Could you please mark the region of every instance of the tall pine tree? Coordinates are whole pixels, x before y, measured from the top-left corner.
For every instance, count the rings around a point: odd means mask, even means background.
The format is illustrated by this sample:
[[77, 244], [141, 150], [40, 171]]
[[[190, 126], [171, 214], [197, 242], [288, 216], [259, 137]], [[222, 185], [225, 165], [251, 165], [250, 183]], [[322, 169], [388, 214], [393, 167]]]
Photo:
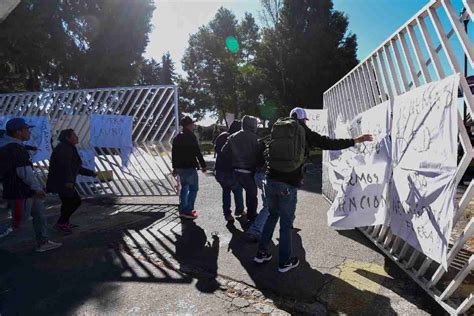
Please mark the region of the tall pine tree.
[[268, 23], [263, 32], [263, 41], [257, 56], [257, 64], [262, 70], [271, 86], [272, 95], [267, 95], [268, 98], [276, 100], [282, 113], [286, 113], [289, 108], [296, 106], [311, 108], [322, 108], [322, 100], [323, 92], [327, 89], [358, 63], [356, 56], [357, 46], [356, 36], [348, 31], [348, 19], [343, 13], [334, 9], [332, 0], [301, 0], [297, 1], [285, 0], [283, 2], [263, 0], [264, 10]]

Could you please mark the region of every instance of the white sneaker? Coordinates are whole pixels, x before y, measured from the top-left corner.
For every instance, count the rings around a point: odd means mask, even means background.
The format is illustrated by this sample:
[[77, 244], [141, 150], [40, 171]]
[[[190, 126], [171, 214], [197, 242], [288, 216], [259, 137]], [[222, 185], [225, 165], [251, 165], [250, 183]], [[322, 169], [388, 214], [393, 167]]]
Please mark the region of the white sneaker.
[[58, 248], [62, 246], [62, 243], [52, 242], [54, 241], [49, 240], [47, 241], [36, 248], [36, 252], [44, 252]]

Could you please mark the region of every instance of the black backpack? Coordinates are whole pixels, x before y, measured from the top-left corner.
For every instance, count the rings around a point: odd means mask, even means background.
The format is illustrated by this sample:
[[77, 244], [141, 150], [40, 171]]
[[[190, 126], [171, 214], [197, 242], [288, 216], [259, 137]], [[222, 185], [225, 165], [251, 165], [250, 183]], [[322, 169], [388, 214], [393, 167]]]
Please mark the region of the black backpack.
[[271, 139], [268, 148], [268, 162], [271, 169], [283, 172], [291, 172], [299, 168], [305, 162], [306, 136], [304, 127], [296, 120], [292, 118], [284, 118], [278, 120], [273, 126], [271, 132]]

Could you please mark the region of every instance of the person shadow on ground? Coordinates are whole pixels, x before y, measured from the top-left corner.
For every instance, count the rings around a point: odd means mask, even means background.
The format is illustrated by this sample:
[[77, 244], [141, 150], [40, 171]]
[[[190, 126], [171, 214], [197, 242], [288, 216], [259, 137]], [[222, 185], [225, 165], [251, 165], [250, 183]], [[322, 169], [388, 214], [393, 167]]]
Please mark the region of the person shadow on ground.
[[232, 235], [228, 248], [240, 262], [259, 290], [267, 297], [273, 299], [277, 307], [291, 313], [300, 312], [285, 304], [279, 304], [278, 301], [299, 302], [308, 304], [319, 303], [323, 305], [331, 312], [350, 314], [374, 314], [395, 315], [396, 313], [390, 305], [390, 299], [384, 296], [360, 289], [333, 275], [320, 272], [312, 267], [306, 260], [306, 251], [303, 246], [301, 237], [297, 230], [293, 230], [293, 255], [298, 256], [300, 263], [298, 267], [286, 273], [278, 273], [278, 246], [269, 247], [273, 257], [269, 263], [257, 264], [253, 260], [257, 250], [257, 244], [250, 244], [245, 238], [244, 233], [232, 224], [226, 226]]
[[209, 241], [205, 232], [201, 227], [197, 225], [195, 221], [183, 219], [181, 223], [181, 235], [175, 234], [176, 242], [176, 247], [175, 258], [178, 262], [180, 266], [180, 271], [197, 279], [196, 288], [200, 291], [206, 293], [212, 293], [218, 289], [219, 285], [216, 279], [218, 268], [217, 262], [218, 258], [220, 243], [219, 235], [213, 233], [211, 237], [213, 241]]

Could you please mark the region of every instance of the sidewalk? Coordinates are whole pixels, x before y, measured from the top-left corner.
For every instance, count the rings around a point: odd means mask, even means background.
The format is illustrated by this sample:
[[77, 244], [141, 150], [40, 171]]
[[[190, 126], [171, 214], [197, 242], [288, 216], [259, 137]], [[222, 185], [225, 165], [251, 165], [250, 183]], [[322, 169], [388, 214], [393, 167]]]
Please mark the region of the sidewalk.
[[[275, 259], [261, 267], [251, 262], [257, 246], [245, 241], [240, 223], [227, 227], [221, 212], [220, 189], [213, 176], [200, 174], [200, 188], [197, 205], [201, 216], [195, 221], [181, 221], [177, 215], [177, 198], [168, 199], [152, 198], [86, 201], [73, 219], [80, 227], [73, 235], [53, 237], [65, 245], [56, 251], [40, 254], [32, 252], [34, 244], [26, 232], [0, 240], [0, 315], [33, 313], [53, 315], [106, 313], [117, 314], [200, 314], [204, 315], [241, 314], [294, 314], [323, 315], [335, 313], [373, 315], [424, 315], [442, 312], [441, 308], [401, 271], [380, 253], [357, 231], [336, 232], [326, 226], [326, 212], [329, 205], [319, 193], [320, 182], [308, 179], [300, 191], [293, 240], [295, 254], [301, 258], [300, 267], [286, 274], [277, 273], [277, 248], [273, 250]], [[58, 214], [57, 204], [48, 209], [48, 222], [53, 223]], [[273, 243], [277, 244], [277, 232]]]

